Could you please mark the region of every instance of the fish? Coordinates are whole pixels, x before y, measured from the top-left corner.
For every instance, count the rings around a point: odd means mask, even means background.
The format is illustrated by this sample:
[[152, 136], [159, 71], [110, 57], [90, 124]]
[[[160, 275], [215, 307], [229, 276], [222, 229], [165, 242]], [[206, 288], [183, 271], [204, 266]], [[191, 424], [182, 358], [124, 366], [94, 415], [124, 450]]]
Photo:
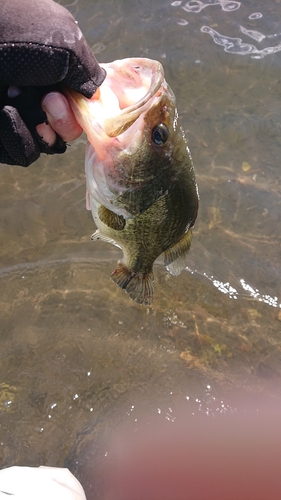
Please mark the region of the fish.
[[165, 79], [163, 65], [158, 61], [138, 57], [118, 60], [100, 65], [106, 70], [107, 76], [91, 100], [70, 89], [66, 89], [66, 95], [77, 120], [86, 133], [88, 139], [85, 156], [86, 190], [86, 206], [91, 212], [97, 229], [92, 236], [92, 240], [110, 243], [123, 250], [123, 256], [112, 273], [110, 278], [137, 303], [149, 306], [153, 303], [154, 289], [153, 264], [162, 253], [165, 267], [173, 275], [178, 275], [186, 265], [186, 261], [192, 238], [192, 229], [198, 214], [199, 196], [193, 163], [184, 133], [179, 121], [175, 95]]

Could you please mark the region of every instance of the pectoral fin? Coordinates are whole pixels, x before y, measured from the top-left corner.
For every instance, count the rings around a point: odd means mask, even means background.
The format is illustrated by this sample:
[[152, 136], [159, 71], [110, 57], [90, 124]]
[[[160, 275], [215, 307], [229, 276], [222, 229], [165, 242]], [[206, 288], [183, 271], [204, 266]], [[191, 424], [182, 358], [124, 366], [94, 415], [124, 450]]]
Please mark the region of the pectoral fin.
[[101, 241], [112, 244], [117, 247], [120, 248], [121, 248], [113, 239], [108, 237], [104, 235], [98, 230], [97, 230], [92, 234], [91, 239], [91, 240], [96, 241]]
[[111, 211], [107, 208], [101, 205], [98, 209], [98, 215], [100, 220], [106, 225], [110, 228], [116, 230], [120, 230], [124, 229], [126, 222], [126, 221], [122, 215], [119, 215], [114, 212]]
[[169, 272], [171, 274], [176, 276], [180, 274], [186, 264], [186, 260], [187, 254], [190, 248], [192, 239], [192, 231], [191, 229], [173, 246], [164, 252], [164, 264]]

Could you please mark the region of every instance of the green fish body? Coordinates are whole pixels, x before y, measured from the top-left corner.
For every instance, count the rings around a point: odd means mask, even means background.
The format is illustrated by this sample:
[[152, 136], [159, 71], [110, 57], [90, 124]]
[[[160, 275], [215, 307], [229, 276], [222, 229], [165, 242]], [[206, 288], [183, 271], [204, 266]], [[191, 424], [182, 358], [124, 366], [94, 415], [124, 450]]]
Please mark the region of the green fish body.
[[192, 159], [182, 129], [179, 124], [174, 95], [164, 78], [163, 69], [159, 62], [137, 58], [118, 61], [103, 65], [108, 75], [101, 87], [99, 95], [89, 100], [71, 91], [68, 96], [77, 119], [88, 135], [85, 161], [87, 190], [87, 208], [91, 210], [97, 229], [91, 239], [105, 241], [122, 248], [123, 256], [110, 277], [116, 284], [127, 292], [130, 298], [141, 304], [150, 305], [153, 300], [154, 287], [153, 264], [160, 255], [164, 253], [164, 263], [171, 274], [178, 275], [186, 264], [186, 256], [190, 248], [192, 231], [197, 215], [199, 198]]

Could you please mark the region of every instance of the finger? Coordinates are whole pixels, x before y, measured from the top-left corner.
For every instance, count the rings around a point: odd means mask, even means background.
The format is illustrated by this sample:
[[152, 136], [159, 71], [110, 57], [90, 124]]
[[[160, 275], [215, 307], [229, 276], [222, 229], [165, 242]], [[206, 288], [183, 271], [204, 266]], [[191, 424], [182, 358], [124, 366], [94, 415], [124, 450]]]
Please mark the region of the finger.
[[83, 130], [82, 129], [76, 120], [69, 104], [65, 96], [58, 92], [51, 92], [44, 97], [41, 104], [42, 108], [45, 112], [47, 116], [49, 125], [55, 130], [62, 139], [67, 142], [75, 139], [80, 136]]
[[36, 126], [36, 130], [39, 135], [43, 141], [51, 147], [55, 144], [56, 140], [56, 135], [54, 131], [51, 126], [45, 123], [43, 123]]

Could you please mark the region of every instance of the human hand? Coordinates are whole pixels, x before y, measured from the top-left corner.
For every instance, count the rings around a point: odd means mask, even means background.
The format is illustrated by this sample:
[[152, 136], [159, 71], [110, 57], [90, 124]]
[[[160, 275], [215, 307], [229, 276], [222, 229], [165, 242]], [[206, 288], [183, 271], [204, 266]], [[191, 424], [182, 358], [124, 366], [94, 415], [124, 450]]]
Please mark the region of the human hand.
[[80, 136], [83, 130], [76, 120], [68, 101], [66, 97], [60, 93], [54, 91], [45, 95], [41, 102], [41, 105], [47, 116], [47, 123], [38, 124], [36, 128], [37, 132], [44, 142], [48, 144], [51, 148], [56, 143], [57, 137], [57, 133], [63, 141], [68, 142], [73, 140]]
[[76, 121], [67, 100], [61, 92], [64, 85], [74, 89], [87, 97], [91, 97], [105, 77], [105, 72], [97, 63], [73, 17], [65, 8], [51, 0], [1, 0], [0, 9], [0, 162], [28, 166], [38, 158], [43, 151], [48, 154], [63, 153], [66, 149], [65, 142], [73, 140], [81, 134], [82, 130]]

